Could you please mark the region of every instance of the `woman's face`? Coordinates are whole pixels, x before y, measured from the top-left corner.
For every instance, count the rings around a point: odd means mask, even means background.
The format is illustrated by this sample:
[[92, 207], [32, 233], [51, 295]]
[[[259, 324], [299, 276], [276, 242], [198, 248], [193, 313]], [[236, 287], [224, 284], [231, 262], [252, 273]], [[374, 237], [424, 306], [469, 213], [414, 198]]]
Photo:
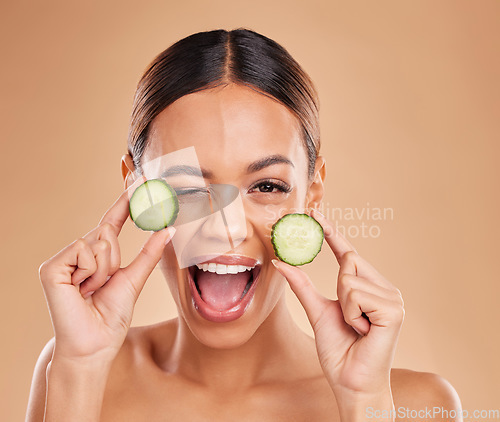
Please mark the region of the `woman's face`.
[[[197, 339], [208, 346], [218, 348], [238, 347], [249, 339], [274, 310], [283, 309], [285, 281], [270, 262], [275, 256], [270, 238], [272, 224], [283, 215], [292, 212], [302, 212], [321, 201], [322, 189], [310, 189], [307, 174], [307, 158], [297, 118], [281, 103], [250, 88], [233, 84], [183, 96], [164, 110], [152, 121], [149, 143], [142, 160], [147, 162], [163, 155], [193, 146], [202, 170], [207, 172], [204, 178], [205, 184], [231, 184], [239, 190], [244, 213], [242, 232], [244, 236], [234, 248], [226, 251], [219, 258], [237, 255], [236, 264], [242, 255], [258, 263], [254, 269], [226, 275], [200, 270], [195, 266], [180, 269], [173, 245], [167, 244], [160, 265], [178, 308], [179, 314]], [[202, 232], [206, 239], [226, 236], [225, 227], [207, 222]], [[251, 166], [271, 156], [280, 156], [289, 161], [268, 161], [267, 165]], [[200, 237], [192, 247], [200, 244]], [[316, 177], [314, 185], [319, 184]]]

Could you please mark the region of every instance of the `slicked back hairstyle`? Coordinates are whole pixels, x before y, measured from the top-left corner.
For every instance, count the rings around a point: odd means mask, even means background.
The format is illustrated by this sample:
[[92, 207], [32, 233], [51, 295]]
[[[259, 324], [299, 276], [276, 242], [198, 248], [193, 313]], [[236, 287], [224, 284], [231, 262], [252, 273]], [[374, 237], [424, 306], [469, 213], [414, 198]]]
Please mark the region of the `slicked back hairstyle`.
[[128, 151], [132, 158], [136, 168], [141, 173], [141, 159], [148, 144], [148, 135], [152, 120], [164, 109], [178, 99], [188, 94], [230, 83], [235, 83], [251, 87], [277, 100], [293, 112], [300, 122], [302, 137], [308, 158], [308, 176], [312, 179], [316, 159], [320, 148], [319, 117], [319, 100], [312, 81], [301, 67], [283, 47], [276, 42], [252, 30], [241, 28], [229, 31], [220, 29], [192, 34], [178, 41], [156, 56], [146, 69], [138, 84], [133, 103], [128, 140]]

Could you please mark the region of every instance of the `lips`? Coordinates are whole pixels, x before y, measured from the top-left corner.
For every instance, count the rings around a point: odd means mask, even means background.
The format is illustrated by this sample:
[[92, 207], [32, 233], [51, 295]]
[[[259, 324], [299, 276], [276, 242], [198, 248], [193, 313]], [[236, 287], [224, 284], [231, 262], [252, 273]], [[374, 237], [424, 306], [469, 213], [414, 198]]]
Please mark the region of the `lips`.
[[235, 320], [242, 316], [252, 301], [259, 279], [261, 264], [255, 259], [238, 255], [227, 255], [205, 260], [198, 260], [201, 266], [208, 264], [240, 265], [254, 268], [250, 271], [241, 272], [237, 274], [216, 274], [212, 272], [205, 272], [194, 265], [188, 268], [188, 281], [192, 298], [193, 306], [204, 319], [214, 322], [227, 322]]

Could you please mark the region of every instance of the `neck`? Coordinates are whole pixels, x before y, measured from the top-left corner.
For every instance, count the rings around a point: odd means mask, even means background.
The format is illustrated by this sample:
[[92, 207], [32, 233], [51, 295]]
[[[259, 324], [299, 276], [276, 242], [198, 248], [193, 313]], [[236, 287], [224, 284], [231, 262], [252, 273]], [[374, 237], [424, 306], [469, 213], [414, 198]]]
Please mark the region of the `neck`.
[[[266, 381], [286, 380], [292, 376], [296, 376], [309, 360], [311, 352], [315, 353], [314, 341], [301, 330], [292, 319], [285, 302], [285, 295], [282, 295], [274, 309], [249, 340], [240, 346], [229, 349], [212, 348], [202, 343], [196, 339], [182, 318], [178, 320], [177, 334], [166, 365], [170, 371], [188, 379], [217, 390], [238, 391]], [[292, 375], [288, 369], [295, 368]]]

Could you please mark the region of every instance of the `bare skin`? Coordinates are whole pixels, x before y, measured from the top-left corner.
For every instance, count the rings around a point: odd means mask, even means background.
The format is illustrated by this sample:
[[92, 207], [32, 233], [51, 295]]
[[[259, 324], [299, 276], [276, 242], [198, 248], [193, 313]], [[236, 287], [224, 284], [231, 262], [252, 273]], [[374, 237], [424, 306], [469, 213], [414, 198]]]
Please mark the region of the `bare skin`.
[[[336, 421], [395, 420], [385, 416], [367, 418], [366, 408], [385, 409], [438, 407], [461, 409], [458, 394], [440, 375], [390, 368], [404, 314], [400, 292], [359, 255], [345, 238], [333, 230], [333, 224], [312, 210], [319, 208], [323, 196], [326, 167], [323, 157], [317, 159], [313, 180], [307, 179], [307, 161], [295, 116], [279, 103], [247, 87], [231, 85], [184, 96], [155, 117], [145, 161], [194, 145], [202, 168], [212, 171], [211, 183], [230, 183], [240, 188], [247, 218], [246, 239], [233, 251], [259, 259], [263, 264], [259, 284], [251, 304], [239, 319], [224, 324], [205, 320], [193, 307], [187, 281], [187, 269], [179, 269], [167, 230], [154, 233], [131, 265], [121, 269], [117, 236], [127, 217], [127, 196], [123, 194], [104, 216], [98, 227], [85, 236], [77, 255], [73, 244], [40, 267], [40, 277], [47, 297], [56, 334], [41, 354], [36, 367], [26, 421], [47, 421], [70, 420], [133, 421], [275, 421], [279, 420]], [[327, 243], [340, 266], [339, 278], [332, 280], [332, 290], [336, 282], [338, 301], [322, 297], [303, 271], [280, 262], [273, 266], [274, 253], [269, 238], [269, 223], [285, 213], [309, 212], [324, 226]], [[150, 272], [158, 262], [179, 310], [179, 318], [151, 326], [129, 328], [133, 306]], [[287, 282], [303, 304], [316, 336], [310, 338], [293, 322], [285, 303], [285, 289]], [[251, 174], [245, 171], [251, 162], [272, 154], [282, 154], [294, 164], [273, 164]], [[135, 169], [128, 154], [122, 158], [122, 172], [126, 187], [133, 183], [131, 176]], [[263, 181], [282, 181], [292, 189], [287, 193], [256, 186]], [[73, 275], [84, 250], [95, 263]], [[70, 309], [77, 314], [73, 321], [63, 318]], [[270, 219], [262, 218], [266, 209]], [[413, 419], [396, 417], [396, 421]]]

